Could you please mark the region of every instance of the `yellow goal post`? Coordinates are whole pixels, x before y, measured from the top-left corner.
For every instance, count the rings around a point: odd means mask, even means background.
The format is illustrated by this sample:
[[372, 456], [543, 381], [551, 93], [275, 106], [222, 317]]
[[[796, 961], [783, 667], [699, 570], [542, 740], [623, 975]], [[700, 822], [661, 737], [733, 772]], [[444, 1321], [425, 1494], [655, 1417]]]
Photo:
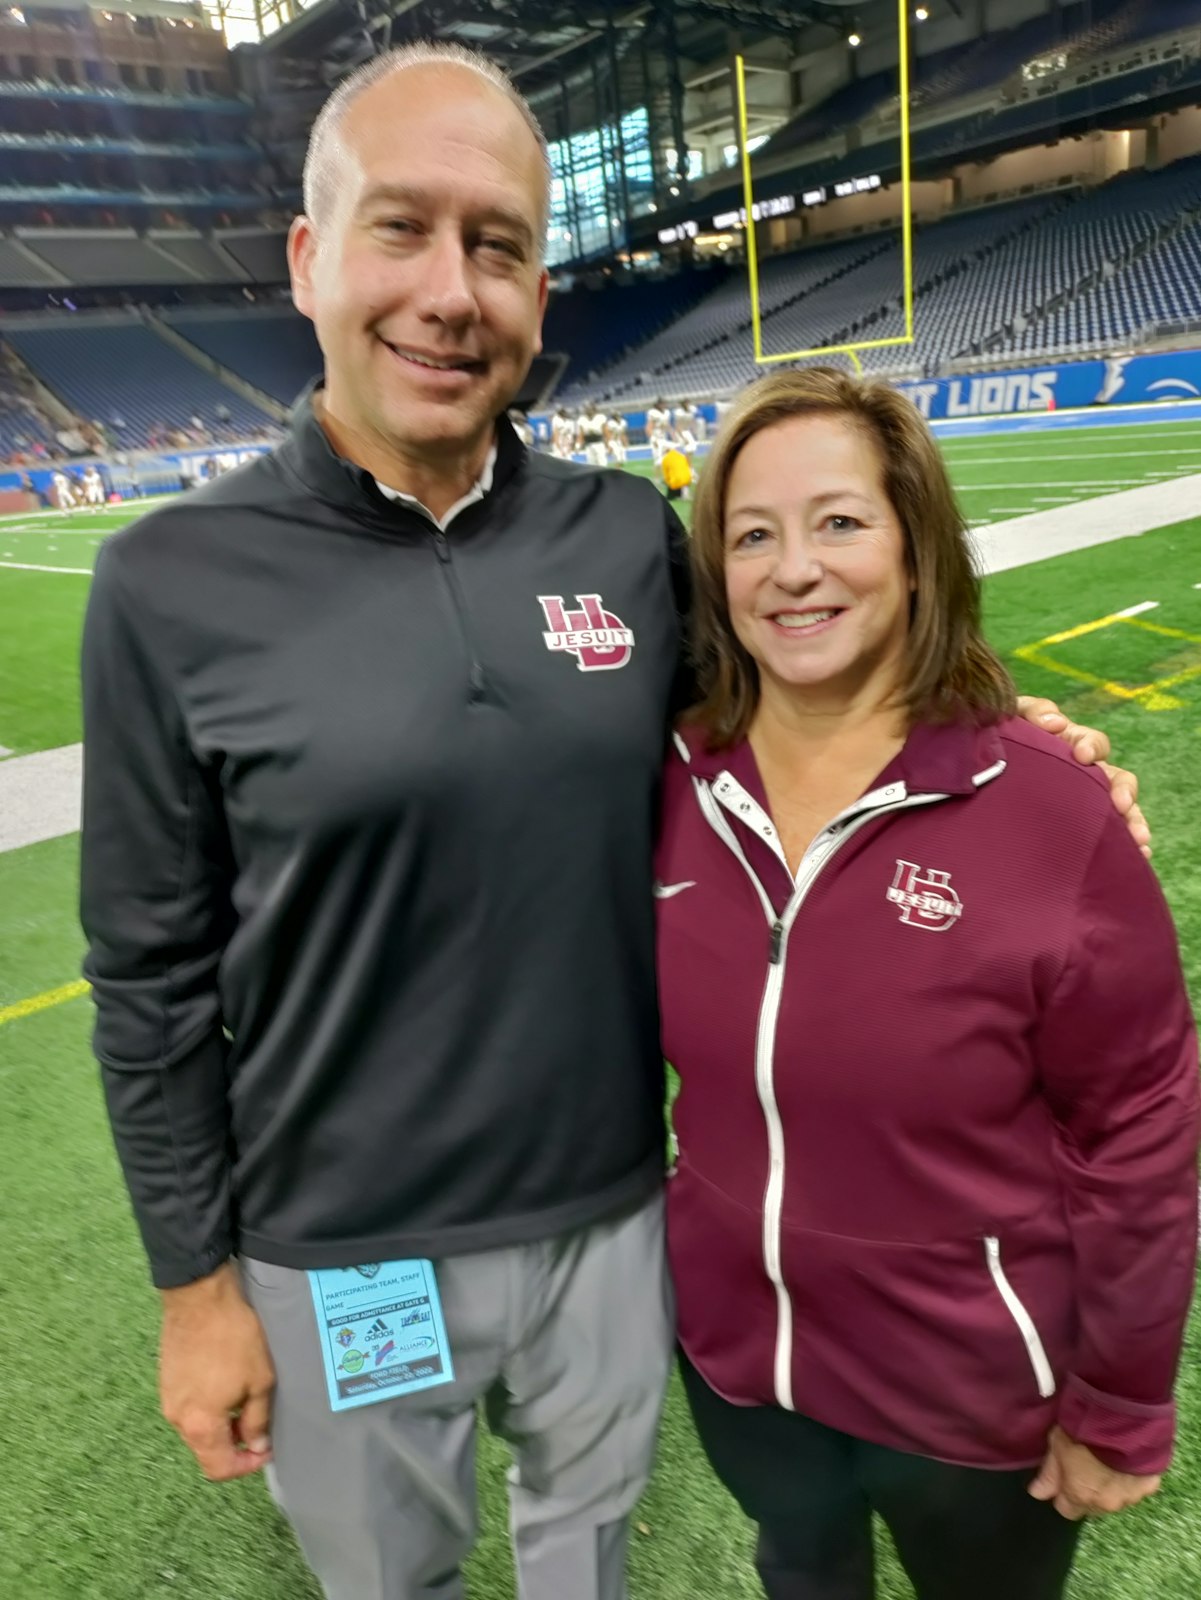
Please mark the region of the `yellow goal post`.
[[745, 60], [740, 53], [735, 59], [740, 145], [744, 196], [747, 263], [751, 304], [754, 358], [757, 365], [768, 365], [820, 356], [843, 354], [849, 356], [856, 369], [862, 371], [859, 351], [913, 345], [915, 337], [911, 155], [910, 68], [909, 56], [910, 34], [908, 0], [898, 0], [902, 214], [902, 257], [905, 334], [892, 337], [769, 354], [763, 351], [759, 269], [754, 198], [749, 145]]

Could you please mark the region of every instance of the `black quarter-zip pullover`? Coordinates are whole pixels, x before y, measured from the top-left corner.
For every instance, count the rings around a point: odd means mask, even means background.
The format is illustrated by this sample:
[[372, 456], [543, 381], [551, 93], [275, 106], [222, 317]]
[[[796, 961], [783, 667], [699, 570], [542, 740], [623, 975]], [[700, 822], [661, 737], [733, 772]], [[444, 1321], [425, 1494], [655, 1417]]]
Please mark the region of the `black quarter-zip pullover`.
[[367, 473], [334, 454], [307, 400], [279, 450], [144, 517], [102, 547], [84, 638], [85, 767], [82, 906], [97, 1013], [96, 1042], [115, 1139], [157, 1284], [168, 1288], [205, 1275], [235, 1251], [298, 1268], [453, 1254], [538, 1239], [602, 1219], [652, 1193], [662, 1174], [662, 1092], [653, 959], [651, 838], [685, 606], [683, 536], [669, 508], [646, 481], [528, 454], [502, 418], [491, 491], [440, 530], [416, 508], [387, 500]]

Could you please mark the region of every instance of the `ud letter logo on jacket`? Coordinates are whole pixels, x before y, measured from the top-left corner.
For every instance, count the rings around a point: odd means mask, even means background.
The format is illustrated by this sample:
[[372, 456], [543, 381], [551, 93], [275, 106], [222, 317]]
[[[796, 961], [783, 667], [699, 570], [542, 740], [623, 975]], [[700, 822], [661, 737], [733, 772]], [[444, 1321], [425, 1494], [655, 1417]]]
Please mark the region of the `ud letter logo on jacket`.
[[898, 859], [893, 881], [887, 892], [887, 899], [902, 908], [900, 921], [932, 931], [948, 931], [963, 914], [963, 906], [957, 893], [950, 885], [950, 872], [940, 870], [923, 871], [917, 864]]
[[576, 595], [578, 610], [568, 610], [561, 596], [538, 596], [549, 629], [542, 635], [549, 650], [575, 654], [579, 671], [608, 670], [624, 667], [630, 659], [635, 641], [633, 631], [625, 626], [617, 616], [605, 610], [600, 594]]

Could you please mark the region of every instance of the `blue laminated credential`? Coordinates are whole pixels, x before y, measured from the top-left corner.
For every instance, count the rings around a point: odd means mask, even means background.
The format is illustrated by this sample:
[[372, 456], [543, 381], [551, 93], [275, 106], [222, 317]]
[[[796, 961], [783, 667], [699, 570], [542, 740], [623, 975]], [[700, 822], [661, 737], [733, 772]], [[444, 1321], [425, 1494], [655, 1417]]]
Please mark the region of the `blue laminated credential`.
[[433, 1264], [424, 1260], [404, 1260], [342, 1268], [314, 1270], [308, 1273], [316, 1314], [331, 1407], [336, 1412], [452, 1382], [454, 1372]]

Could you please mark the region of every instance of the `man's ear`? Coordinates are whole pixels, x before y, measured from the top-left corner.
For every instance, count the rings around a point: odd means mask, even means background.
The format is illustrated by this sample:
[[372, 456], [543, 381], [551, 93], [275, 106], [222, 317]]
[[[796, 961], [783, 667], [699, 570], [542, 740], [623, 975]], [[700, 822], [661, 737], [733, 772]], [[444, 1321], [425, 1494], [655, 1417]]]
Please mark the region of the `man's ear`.
[[314, 321], [315, 293], [314, 279], [318, 240], [315, 225], [305, 214], [295, 217], [289, 229], [287, 244], [287, 257], [291, 281], [292, 299], [298, 311]]
[[538, 326], [535, 339], [534, 354], [540, 354], [543, 349], [543, 340], [542, 333], [549, 292], [549, 274], [546, 268], [542, 268], [538, 290]]

